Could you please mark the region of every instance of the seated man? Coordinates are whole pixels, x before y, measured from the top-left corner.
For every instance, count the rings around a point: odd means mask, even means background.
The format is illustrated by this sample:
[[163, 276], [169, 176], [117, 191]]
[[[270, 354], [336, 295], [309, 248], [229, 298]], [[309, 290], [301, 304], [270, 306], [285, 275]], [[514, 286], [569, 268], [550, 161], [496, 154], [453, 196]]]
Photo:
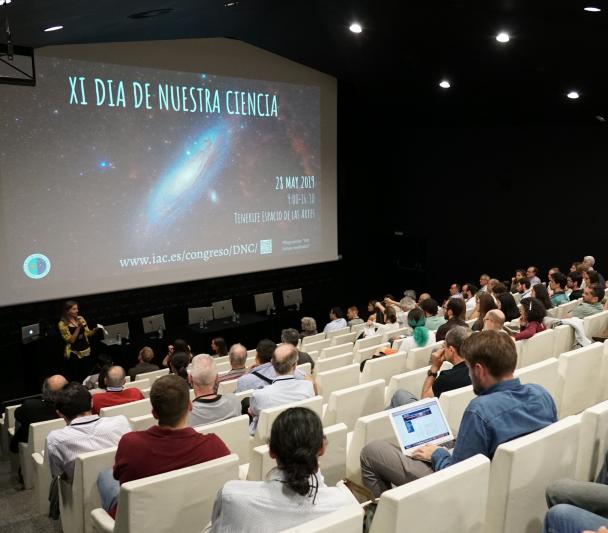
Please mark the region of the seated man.
[[350, 326], [361, 324], [364, 322], [363, 319], [360, 318], [358, 314], [358, 308], [355, 306], [350, 306], [347, 310], [347, 317], [348, 321], [347, 325]]
[[515, 344], [508, 336], [494, 331], [482, 331], [467, 338], [461, 345], [461, 355], [465, 358], [476, 396], [465, 409], [452, 455], [445, 448], [427, 444], [415, 451], [412, 457], [404, 455], [399, 447], [383, 440], [374, 441], [364, 447], [361, 453], [361, 463], [363, 483], [377, 497], [393, 485], [401, 485], [457, 463], [480, 453], [491, 459], [500, 444], [550, 425], [557, 420], [556, 407], [551, 395], [541, 386], [534, 384], [521, 384], [519, 379], [512, 376], [518, 359]]
[[462, 292], [463, 298], [465, 299], [466, 313], [467, 320], [471, 316], [476, 306], [476, 300], [475, 296], [478, 290], [476, 286], [470, 283], [466, 283], [463, 285]]
[[308, 353], [300, 351], [297, 347], [299, 340], [299, 334], [297, 330], [293, 328], [282, 329], [281, 340], [282, 343], [289, 344], [293, 346], [297, 349], [298, 355], [298, 359], [297, 364], [300, 365], [308, 363], [312, 364], [311, 365], [311, 373], [314, 368], [315, 363]]
[[251, 398], [249, 412], [252, 417], [252, 422], [250, 426], [250, 433], [254, 436], [257, 425], [258, 417], [261, 411], [265, 409], [313, 397], [315, 393], [313, 383], [307, 379], [300, 380], [294, 379], [297, 363], [298, 352], [292, 345], [284, 344], [275, 349], [272, 359], [272, 365], [276, 373], [273, 383], [265, 388], [254, 391]]
[[432, 331], [436, 331], [439, 327], [446, 323], [445, 318], [437, 315], [438, 311], [438, 305], [437, 301], [429, 297], [423, 300], [419, 305], [420, 309], [424, 312], [425, 316], [425, 325], [428, 329]]
[[518, 287], [517, 292], [521, 295], [520, 297], [520, 301], [524, 299], [525, 298], [530, 298], [531, 296], [531, 287], [530, 280], [526, 278], [522, 279], [520, 279], [517, 286]]
[[91, 413], [91, 395], [84, 385], [76, 382], [70, 382], [55, 396], [55, 405], [58, 413], [66, 422], [67, 426], [50, 432], [46, 440], [46, 454], [53, 477], [61, 475], [71, 483], [73, 476], [75, 459], [80, 454], [112, 447], [117, 445], [122, 435], [131, 431], [128, 420], [123, 416], [101, 418]]
[[230, 347], [228, 356], [231, 367], [231, 370], [218, 377], [217, 382], [229, 381], [239, 378], [246, 373], [247, 369], [246, 370], [247, 349], [241, 344], [235, 344]]
[[585, 288], [583, 292], [583, 302], [572, 310], [567, 317], [581, 318], [582, 319], [588, 316], [594, 315], [603, 311], [603, 307], [601, 303], [605, 295], [605, 289], [598, 285], [593, 285], [593, 286]]
[[572, 301], [582, 298], [583, 292], [581, 285], [583, 280], [581, 272], [574, 271], [567, 274], [567, 286], [570, 291], [569, 300]]
[[54, 375], [44, 380], [42, 387], [42, 398], [31, 398], [24, 401], [23, 404], [16, 409], [14, 414], [16, 422], [18, 422], [14, 435], [10, 443], [10, 451], [14, 453], [19, 453], [19, 442], [28, 443], [30, 424], [55, 419], [59, 417], [55, 404], [55, 398], [57, 394], [68, 382], [62, 375]]
[[138, 364], [128, 370], [128, 374], [131, 380], [131, 381], [135, 381], [136, 375], [159, 370], [158, 366], [152, 363], [155, 355], [151, 347], [145, 346], [140, 351], [138, 355]]
[[[435, 397], [440, 397], [443, 392], [467, 386], [471, 384], [469, 373], [465, 361], [460, 354], [460, 348], [462, 344], [471, 334], [471, 329], [460, 326], [456, 326], [447, 333], [444, 347], [432, 353], [431, 358], [431, 367], [423, 384], [420, 399]], [[401, 406], [419, 400], [413, 394], [401, 389], [395, 392], [390, 403], [390, 408]], [[440, 371], [442, 365], [445, 360], [454, 366], [449, 370]]]
[[560, 272], [553, 272], [550, 276], [550, 280], [549, 284], [551, 291], [552, 289], [551, 302], [555, 308], [560, 305], [570, 302], [570, 299], [566, 293], [565, 290], [567, 283], [567, 276]]
[[326, 333], [338, 330], [347, 327], [347, 323], [343, 316], [344, 316], [341, 307], [333, 307], [329, 313], [330, 322], [326, 324], [326, 325], [323, 331]]
[[116, 453], [114, 468], [102, 470], [98, 477], [97, 484], [103, 508], [114, 517], [120, 488], [123, 483], [195, 465], [229, 455], [230, 452], [222, 440], [214, 434], [201, 434], [188, 426], [188, 414], [192, 406], [189, 399], [189, 389], [186, 381], [176, 375], [167, 375], [156, 380], [151, 388], [150, 397], [153, 417], [158, 420], [158, 424], [144, 431], [131, 432], [120, 440]]
[[218, 374], [214, 359], [209, 354], [199, 354], [192, 359], [192, 368], [188, 379], [194, 391], [195, 397], [188, 419], [188, 426], [195, 426], [209, 424], [241, 415], [241, 403], [233, 394], [221, 395], [217, 394], [216, 389]]
[[93, 398], [92, 408], [93, 414], [98, 414], [102, 408], [124, 404], [139, 400], [145, 399], [139, 388], [124, 388], [126, 378], [124, 369], [119, 366], [113, 366], [108, 371], [106, 379], [106, 392], [94, 395]]
[[456, 298], [450, 298], [446, 305], [446, 314], [447, 322], [438, 328], [436, 334], [436, 341], [444, 340], [448, 331], [454, 327], [458, 326], [469, 327], [467, 323], [463, 320], [466, 311], [466, 307], [464, 300]]

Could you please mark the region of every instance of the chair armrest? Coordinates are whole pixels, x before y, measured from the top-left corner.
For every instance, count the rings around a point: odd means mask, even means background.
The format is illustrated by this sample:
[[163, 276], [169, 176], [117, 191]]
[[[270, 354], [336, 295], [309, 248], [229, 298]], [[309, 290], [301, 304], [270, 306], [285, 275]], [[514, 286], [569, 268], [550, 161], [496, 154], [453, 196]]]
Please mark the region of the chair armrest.
[[91, 511], [91, 518], [93, 526], [94, 531], [101, 533], [113, 533], [114, 529], [115, 522], [105, 510], [101, 508], [98, 508]]
[[35, 452], [36, 453], [32, 453], [32, 458], [36, 467], [42, 467], [44, 462], [44, 458], [42, 454]]

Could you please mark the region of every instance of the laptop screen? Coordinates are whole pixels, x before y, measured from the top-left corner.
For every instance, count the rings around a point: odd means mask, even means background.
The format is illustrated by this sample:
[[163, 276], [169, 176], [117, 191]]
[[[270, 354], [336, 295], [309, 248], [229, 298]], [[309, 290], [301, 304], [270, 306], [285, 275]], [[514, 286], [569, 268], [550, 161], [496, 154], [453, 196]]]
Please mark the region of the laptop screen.
[[434, 399], [431, 401], [426, 401], [416, 402], [401, 409], [396, 410], [391, 413], [391, 418], [400, 444], [404, 452], [431, 442], [435, 442], [443, 439], [451, 435], [449, 427], [446, 422], [445, 418], [437, 401]]

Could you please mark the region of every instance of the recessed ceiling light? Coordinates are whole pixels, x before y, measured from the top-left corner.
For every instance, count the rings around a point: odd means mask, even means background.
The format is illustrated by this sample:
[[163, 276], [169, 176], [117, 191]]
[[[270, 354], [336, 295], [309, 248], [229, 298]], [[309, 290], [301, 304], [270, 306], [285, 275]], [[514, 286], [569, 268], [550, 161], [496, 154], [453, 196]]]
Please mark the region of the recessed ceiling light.
[[578, 99], [580, 95], [579, 94], [577, 91], [570, 91], [567, 95], [568, 98], [571, 99]]
[[240, 2], [232, 0], [234, 1], [228, 1], [224, 3], [224, 5], [226, 8], [235, 7], [239, 4], [239, 3]]
[[362, 26], [358, 23], [354, 22], [356, 23], [352, 23], [349, 28], [351, 32], [356, 33], [358, 33], [357, 34], [362, 32]]
[[504, 32], [500, 32], [496, 37], [496, 40], [501, 43], [506, 43], [510, 41], [510, 37], [508, 33]]
[[12, 0], [0, 0], [0, 6], [7, 4], [7, 5], [10, 4]]
[[595, 116], [596, 119], [601, 122], [606, 122], [606, 120], [603, 116], [599, 115]]
[[50, 32], [57, 31], [63, 29], [63, 26], [61, 25], [57, 25], [59, 26], [54, 26], [44, 29], [44, 32]]
[[584, 7], [584, 10], [588, 12], [601, 12], [601, 8], [596, 7], [592, 6], [586, 6], [588, 7]]
[[146, 11], [135, 13], [127, 16], [128, 18], [135, 19], [139, 19], [150, 18], [167, 14], [171, 13], [175, 10], [171, 8], [163, 8], [161, 9], [157, 9]]
[[451, 86], [450, 82], [447, 80], [442, 80], [439, 84], [440, 87], [446, 89], [450, 88]]

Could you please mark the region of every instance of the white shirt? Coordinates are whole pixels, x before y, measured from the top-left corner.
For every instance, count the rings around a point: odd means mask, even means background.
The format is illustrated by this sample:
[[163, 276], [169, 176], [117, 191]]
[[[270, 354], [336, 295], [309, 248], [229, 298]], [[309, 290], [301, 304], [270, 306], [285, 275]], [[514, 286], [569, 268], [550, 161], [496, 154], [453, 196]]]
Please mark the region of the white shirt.
[[100, 418], [97, 414], [75, 418], [67, 427], [51, 431], [48, 435], [46, 441], [46, 456], [48, 457], [52, 475], [57, 476], [65, 473], [69, 481], [73, 481], [74, 463], [77, 456], [83, 453], [100, 450], [117, 446], [122, 435], [131, 431], [127, 418], [123, 416], [106, 417]]
[[279, 532], [299, 525], [334, 511], [341, 507], [357, 503], [354, 497], [337, 487], [327, 487], [319, 471], [317, 475], [319, 487], [313, 504], [313, 497], [302, 496], [294, 492], [282, 482], [283, 474], [277, 468], [268, 473], [268, 481], [243, 481], [235, 480], [226, 482], [217, 495], [213, 510], [211, 533], [258, 533], [262, 531], [266, 533]]
[[343, 318], [339, 318], [330, 322], [325, 326], [323, 331], [326, 333], [333, 331], [334, 331], [347, 327], [347, 323], [345, 319]]
[[467, 299], [465, 303], [466, 307], [466, 315], [468, 319], [476, 307], [476, 298], [477, 297], [473, 296], [471, 298]]
[[257, 425], [259, 414], [262, 410], [314, 397], [315, 396], [313, 384], [309, 380], [295, 379], [293, 375], [285, 375], [283, 376], [278, 376], [272, 384], [260, 389], [254, 391], [250, 399], [250, 408], [251, 412], [254, 416], [250, 426], [250, 434], [254, 436]]

